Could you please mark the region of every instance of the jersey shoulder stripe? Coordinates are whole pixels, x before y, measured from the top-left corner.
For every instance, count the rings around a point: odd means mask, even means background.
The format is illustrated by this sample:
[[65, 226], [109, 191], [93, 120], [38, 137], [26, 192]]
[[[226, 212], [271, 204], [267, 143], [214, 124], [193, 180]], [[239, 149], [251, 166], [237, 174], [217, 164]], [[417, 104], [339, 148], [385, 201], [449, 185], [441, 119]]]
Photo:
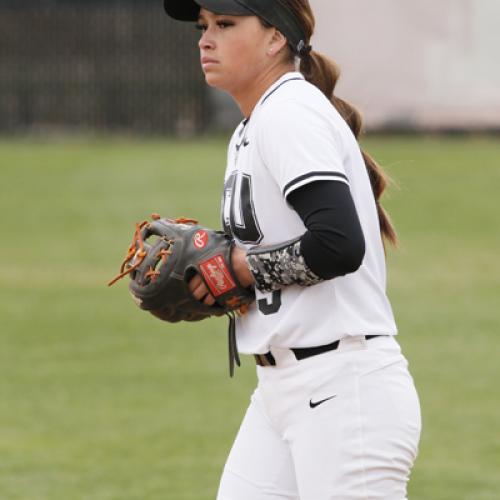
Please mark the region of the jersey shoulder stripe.
[[294, 190], [298, 188], [311, 182], [322, 180], [331, 180], [343, 182], [349, 185], [349, 181], [346, 175], [340, 172], [314, 171], [298, 177], [289, 182], [283, 189], [283, 193], [285, 198]]

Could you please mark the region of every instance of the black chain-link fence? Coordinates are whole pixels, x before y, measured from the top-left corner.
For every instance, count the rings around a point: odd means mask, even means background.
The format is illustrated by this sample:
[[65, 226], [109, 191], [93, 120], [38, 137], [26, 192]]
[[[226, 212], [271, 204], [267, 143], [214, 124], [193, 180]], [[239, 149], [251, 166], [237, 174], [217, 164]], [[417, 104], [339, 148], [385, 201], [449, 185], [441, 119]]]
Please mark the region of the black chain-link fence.
[[170, 20], [164, 13], [161, 0], [0, 0], [0, 131], [8, 132], [42, 128], [63, 128], [121, 130], [162, 133], [187, 134], [202, 130], [207, 124], [210, 114], [208, 93], [199, 67], [196, 41], [198, 35], [191, 26]]

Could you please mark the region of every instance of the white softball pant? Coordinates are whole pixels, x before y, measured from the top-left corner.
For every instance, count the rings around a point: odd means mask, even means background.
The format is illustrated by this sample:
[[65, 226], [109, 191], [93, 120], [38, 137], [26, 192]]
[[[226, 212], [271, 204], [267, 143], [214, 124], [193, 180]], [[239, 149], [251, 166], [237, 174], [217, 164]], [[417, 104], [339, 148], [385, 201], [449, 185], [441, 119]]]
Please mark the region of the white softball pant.
[[366, 341], [363, 336], [342, 340], [337, 350], [297, 361], [291, 351], [271, 349], [278, 366], [258, 368], [258, 385], [224, 469], [217, 500], [402, 500], [407, 498], [406, 488], [411, 469], [417, 454], [421, 425], [419, 400], [404, 357], [396, 340], [391, 337], [378, 337]]

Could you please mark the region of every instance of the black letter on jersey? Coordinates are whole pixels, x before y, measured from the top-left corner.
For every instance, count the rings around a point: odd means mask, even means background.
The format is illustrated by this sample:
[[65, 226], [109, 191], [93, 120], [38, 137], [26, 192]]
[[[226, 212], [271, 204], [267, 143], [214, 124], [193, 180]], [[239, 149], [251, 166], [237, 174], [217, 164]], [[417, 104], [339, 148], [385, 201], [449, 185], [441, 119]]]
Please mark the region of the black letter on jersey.
[[281, 306], [281, 290], [276, 290], [272, 292], [272, 299], [270, 304], [267, 299], [258, 299], [258, 307], [261, 312], [265, 315], [269, 315], [277, 313]]
[[[258, 244], [262, 241], [263, 235], [261, 231], [256, 218], [254, 204], [252, 199], [251, 176], [247, 174], [241, 174], [235, 171], [227, 180], [225, 184], [222, 205], [222, 221], [225, 232], [240, 240], [241, 242]], [[270, 303], [267, 298], [258, 300], [258, 309], [265, 315], [269, 315], [277, 313], [281, 306], [281, 290], [273, 291]], [[239, 206], [238, 218], [235, 217], [235, 210]], [[238, 183], [240, 187], [238, 193], [237, 190]]]
[[236, 173], [233, 173], [227, 180], [224, 187], [224, 191], [223, 195], [221, 211], [223, 227], [226, 234], [234, 236], [233, 231], [233, 225], [232, 221], [233, 217], [232, 212], [232, 202], [234, 195], [235, 191], [236, 177]]
[[[258, 224], [255, 213], [254, 205], [251, 194], [251, 177], [247, 174], [241, 174], [241, 179], [238, 184], [238, 173], [233, 173], [227, 181], [225, 188], [224, 205], [222, 209], [225, 230], [244, 243], [253, 243], [257, 244], [262, 240], [263, 236]], [[235, 213], [236, 209], [239, 203], [239, 213], [237, 218]], [[239, 193], [235, 193], [238, 185], [240, 186]], [[226, 205], [230, 203], [229, 207]]]

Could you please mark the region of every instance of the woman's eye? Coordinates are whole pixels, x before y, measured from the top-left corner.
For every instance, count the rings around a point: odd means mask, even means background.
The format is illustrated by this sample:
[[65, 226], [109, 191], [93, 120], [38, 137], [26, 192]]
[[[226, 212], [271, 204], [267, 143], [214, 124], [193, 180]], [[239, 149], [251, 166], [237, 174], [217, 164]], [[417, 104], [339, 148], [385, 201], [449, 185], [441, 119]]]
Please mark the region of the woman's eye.
[[229, 21], [218, 21], [217, 24], [218, 27], [224, 29], [231, 26], [234, 26], [234, 23]]
[[[216, 21], [216, 26], [221, 29], [225, 29], [229, 27], [234, 26], [234, 23], [230, 21]], [[195, 29], [204, 32], [208, 30], [208, 24], [201, 23], [197, 23], [196, 25], [195, 23]]]

